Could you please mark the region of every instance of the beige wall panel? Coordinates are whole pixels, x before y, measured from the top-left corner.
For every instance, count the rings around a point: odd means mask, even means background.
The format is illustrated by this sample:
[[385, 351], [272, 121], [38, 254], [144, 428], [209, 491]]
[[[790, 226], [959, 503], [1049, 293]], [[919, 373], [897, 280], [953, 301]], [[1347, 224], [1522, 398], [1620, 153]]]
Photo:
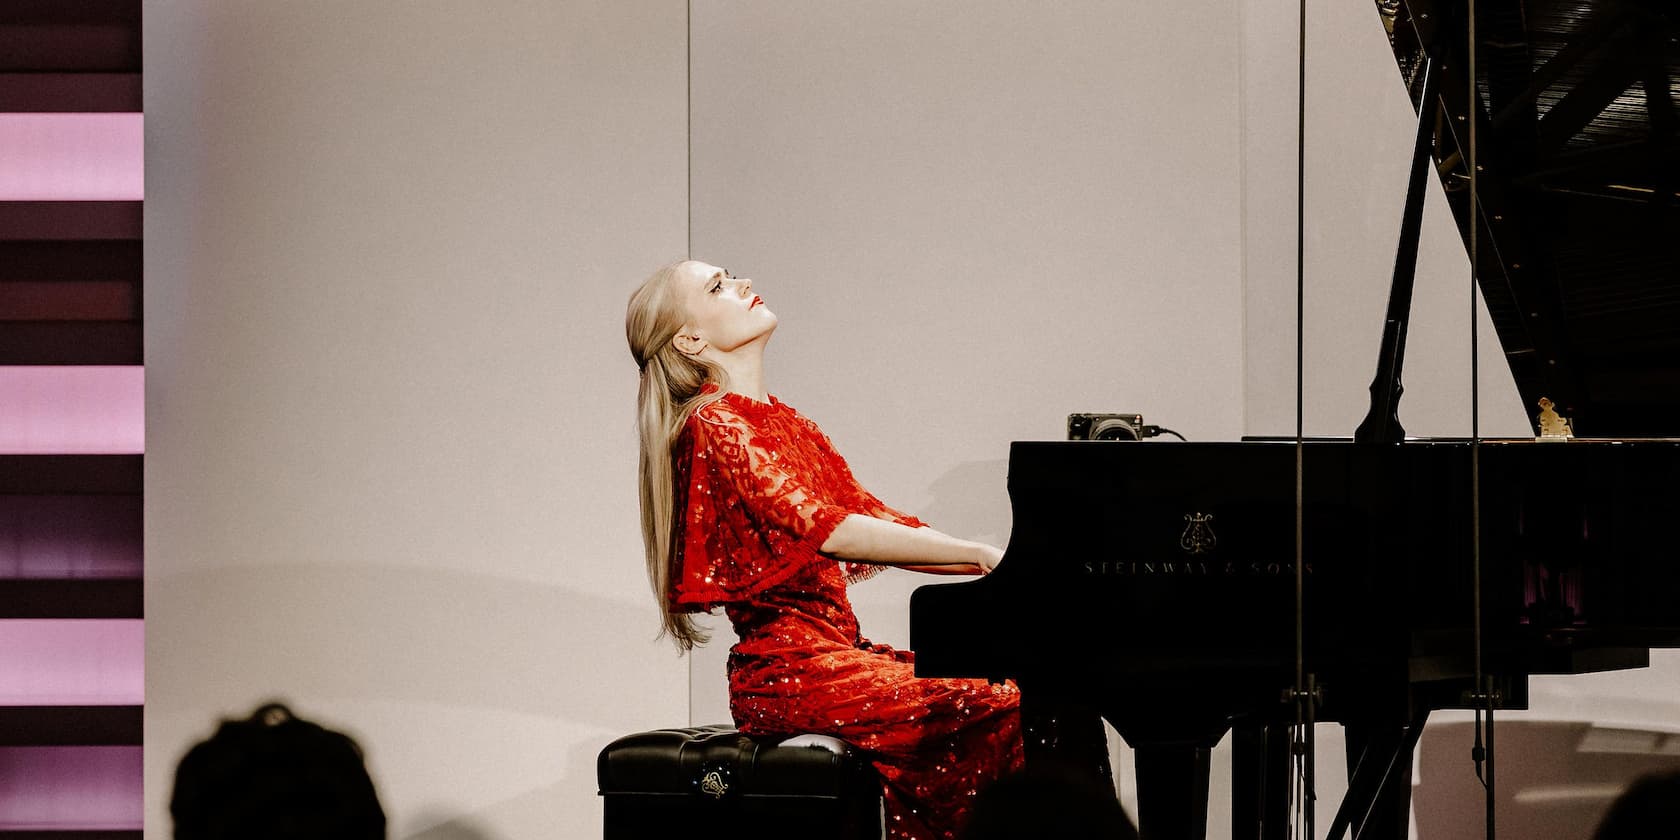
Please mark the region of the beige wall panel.
[[396, 837], [503, 839], [600, 836], [593, 757], [610, 737], [684, 719], [687, 669], [653, 634], [657, 626], [641, 567], [634, 484], [634, 374], [620, 326], [629, 285], [685, 248], [685, 4], [515, 0], [482, 3], [149, 1], [145, 4], [147, 145], [147, 836], [168, 837], [167, 802], [175, 760], [223, 715], [241, 715], [271, 696], [362, 739]]

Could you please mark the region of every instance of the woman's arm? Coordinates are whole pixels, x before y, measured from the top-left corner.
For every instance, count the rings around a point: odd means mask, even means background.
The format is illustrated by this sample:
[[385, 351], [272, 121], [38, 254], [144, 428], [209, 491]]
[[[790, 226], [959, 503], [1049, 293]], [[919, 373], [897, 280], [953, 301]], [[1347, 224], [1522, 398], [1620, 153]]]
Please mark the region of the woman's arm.
[[821, 552], [849, 561], [890, 565], [937, 573], [956, 574], [988, 574], [1002, 556], [1002, 551], [986, 544], [955, 538], [927, 528], [913, 528], [894, 522], [858, 514], [850, 514], [839, 523], [820, 547]]

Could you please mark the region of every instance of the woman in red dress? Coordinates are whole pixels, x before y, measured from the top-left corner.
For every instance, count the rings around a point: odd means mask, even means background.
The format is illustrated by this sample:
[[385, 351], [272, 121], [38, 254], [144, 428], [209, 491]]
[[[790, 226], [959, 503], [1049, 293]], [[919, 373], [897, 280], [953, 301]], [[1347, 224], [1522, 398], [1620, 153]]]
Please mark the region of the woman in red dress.
[[684, 652], [705, 640], [690, 614], [722, 607], [739, 638], [728, 659], [731, 712], [742, 732], [831, 734], [867, 751], [882, 776], [889, 837], [913, 840], [955, 837], [976, 793], [989, 782], [1021, 766], [1022, 751], [1018, 693], [1014, 686], [976, 680], [918, 679], [913, 675], [912, 654], [869, 642], [860, 635], [845, 586], [888, 565], [944, 574], [987, 574], [1003, 555], [996, 547], [947, 536], [884, 504], [859, 485], [845, 462], [816, 425], [766, 392], [762, 374], [763, 352], [778, 320], [746, 280], [699, 261], [685, 261], [658, 271], [631, 295], [626, 335], [642, 376], [639, 398], [641, 508], [648, 569], [667, 633]]

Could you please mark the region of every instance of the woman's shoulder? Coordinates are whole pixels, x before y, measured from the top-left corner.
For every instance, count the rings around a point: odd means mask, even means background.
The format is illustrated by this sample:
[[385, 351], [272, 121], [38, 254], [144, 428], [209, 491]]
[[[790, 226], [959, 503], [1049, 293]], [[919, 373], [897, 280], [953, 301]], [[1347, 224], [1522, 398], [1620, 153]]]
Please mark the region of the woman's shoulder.
[[770, 395], [768, 402], [763, 402], [732, 392], [723, 392], [718, 398], [704, 403], [691, 414], [691, 420], [715, 424], [720, 423], [732, 425], [744, 424], [755, 427], [767, 427], [778, 417], [786, 415], [797, 416], [796, 412]]
[[707, 402], [693, 410], [685, 422], [684, 432], [700, 441], [716, 439], [720, 437], [736, 437], [744, 435], [757, 435], [766, 431], [766, 425], [761, 418], [748, 411], [743, 411], [742, 406], [731, 400], [725, 397]]
[[705, 402], [690, 414], [689, 423], [724, 423], [731, 424], [738, 423], [746, 419], [744, 414], [726, 398], [719, 398]]

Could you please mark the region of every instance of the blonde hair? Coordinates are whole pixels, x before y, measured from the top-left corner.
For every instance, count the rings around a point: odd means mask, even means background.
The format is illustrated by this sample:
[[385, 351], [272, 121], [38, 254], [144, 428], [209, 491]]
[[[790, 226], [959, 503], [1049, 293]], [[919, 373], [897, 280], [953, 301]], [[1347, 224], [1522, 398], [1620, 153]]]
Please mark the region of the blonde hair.
[[[727, 387], [726, 374], [719, 365], [678, 351], [672, 342], [688, 319], [676, 283], [687, 260], [663, 267], [641, 284], [630, 296], [626, 318], [626, 337], [641, 374], [637, 408], [640, 443], [639, 480], [641, 518], [647, 573], [662, 614], [662, 629], [684, 653], [709, 639], [688, 613], [672, 610], [672, 576], [679, 548], [675, 502], [673, 447], [687, 419], [695, 410], [717, 399]], [[720, 390], [707, 392], [703, 386], [716, 382]]]

